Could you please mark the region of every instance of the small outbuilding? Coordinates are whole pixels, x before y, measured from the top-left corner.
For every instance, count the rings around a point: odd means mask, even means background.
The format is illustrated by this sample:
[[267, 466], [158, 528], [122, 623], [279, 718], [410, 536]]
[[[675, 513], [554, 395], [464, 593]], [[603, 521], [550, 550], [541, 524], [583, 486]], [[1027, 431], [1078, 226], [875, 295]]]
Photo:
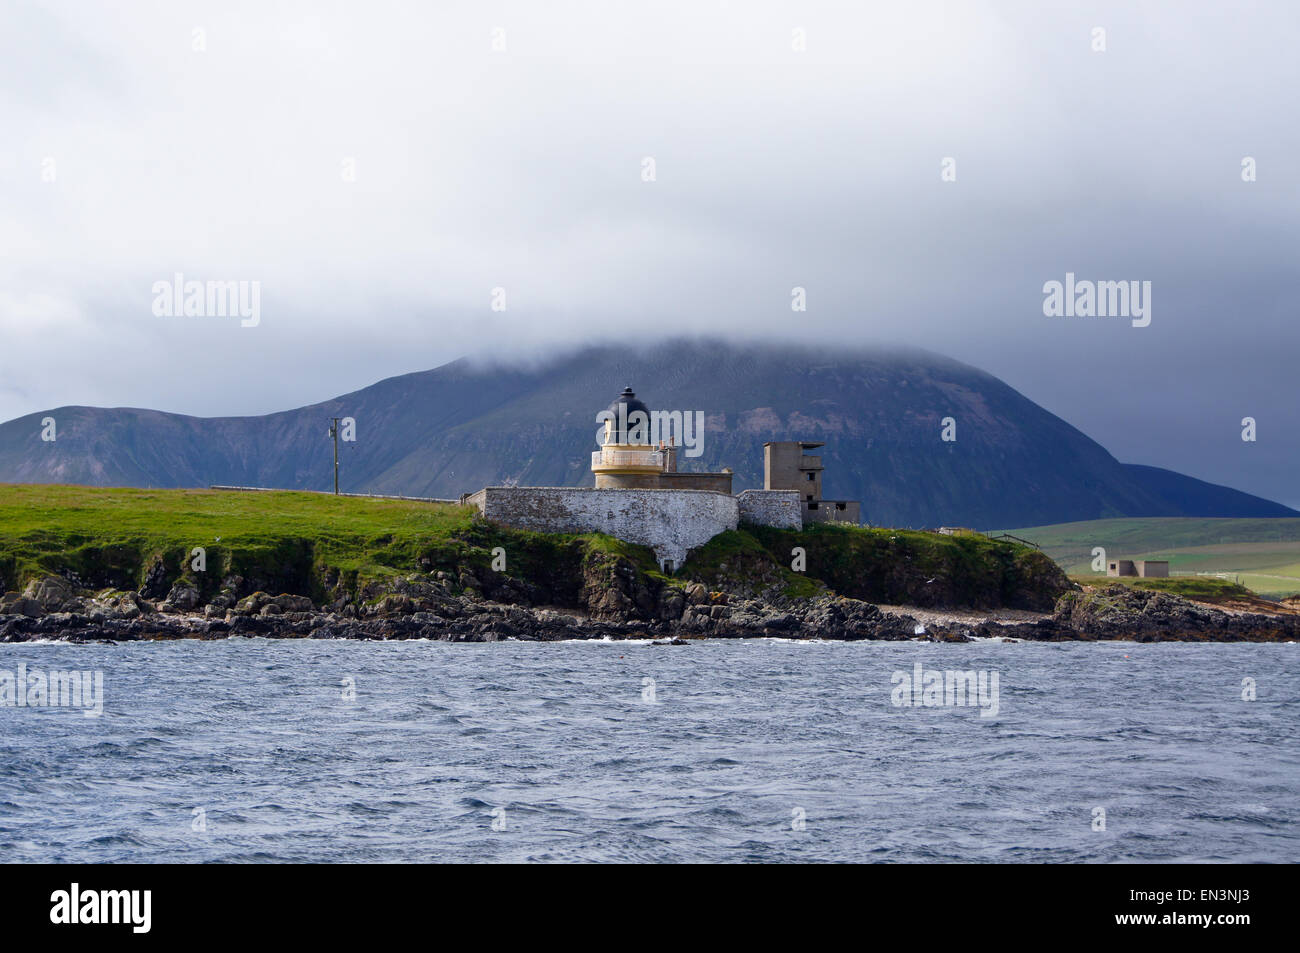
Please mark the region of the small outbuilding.
[[1107, 577], [1126, 577], [1165, 578], [1169, 577], [1169, 562], [1165, 560], [1132, 560], [1119, 559], [1107, 561]]

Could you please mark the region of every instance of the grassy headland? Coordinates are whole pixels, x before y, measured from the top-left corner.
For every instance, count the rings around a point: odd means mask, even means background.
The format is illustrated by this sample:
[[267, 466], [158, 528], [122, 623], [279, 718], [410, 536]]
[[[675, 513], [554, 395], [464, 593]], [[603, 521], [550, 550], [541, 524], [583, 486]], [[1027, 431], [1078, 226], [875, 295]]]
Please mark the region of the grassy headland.
[[[978, 535], [949, 536], [926, 532], [824, 524], [815, 524], [800, 531], [745, 525], [739, 531], [721, 534], [691, 556], [682, 571], [717, 585], [742, 583], [747, 578], [785, 579], [787, 595], [807, 595], [818, 583], [843, 596], [871, 602], [925, 607], [962, 606], [981, 608], [1016, 607], [1049, 611], [1069, 583], [1051, 560], [1031, 548]], [[797, 549], [804, 550], [806, 572], [791, 572]]]
[[[495, 546], [507, 549], [511, 575], [548, 580], [577, 579], [582, 560], [591, 553], [617, 554], [650, 571], [655, 567], [650, 553], [608, 537], [531, 533], [498, 528], [477, 519], [473, 507], [300, 492], [242, 492], [199, 490], [153, 490], [45, 485], [0, 485], [0, 590], [14, 590], [39, 577], [56, 574], [74, 578], [88, 588], [140, 589], [152, 573], [165, 576], [165, 586], [183, 577], [207, 596], [228, 576], [243, 577], [247, 589], [308, 595], [319, 602], [328, 592], [346, 591], [358, 596], [369, 585], [414, 572], [489, 567]], [[193, 548], [205, 549], [206, 570], [193, 571]]]
[[[297, 492], [123, 489], [49, 485], [0, 485], [0, 592], [15, 591], [44, 576], [61, 575], [88, 589], [149, 590], [156, 599], [182, 579], [207, 598], [239, 577], [239, 592], [294, 593], [325, 603], [345, 593], [357, 599], [371, 598], [386, 582], [412, 573], [489, 571], [495, 546], [507, 552], [506, 574], [531, 586], [536, 600], [565, 605], [581, 604], [581, 589], [592, 584], [591, 566], [622, 567], [653, 589], [699, 580], [715, 588], [735, 587], [802, 598], [829, 591], [869, 601], [927, 606], [1022, 607], [1048, 610], [1069, 584], [1056, 566], [1035, 550], [978, 536], [950, 537], [911, 531], [822, 526], [799, 531], [747, 526], [721, 535], [696, 551], [673, 578], [660, 574], [650, 550], [598, 534], [546, 534], [507, 529], [481, 521], [473, 507]], [[795, 547], [806, 552], [806, 572], [791, 570]], [[192, 569], [194, 548], [205, 549], [206, 571]]]

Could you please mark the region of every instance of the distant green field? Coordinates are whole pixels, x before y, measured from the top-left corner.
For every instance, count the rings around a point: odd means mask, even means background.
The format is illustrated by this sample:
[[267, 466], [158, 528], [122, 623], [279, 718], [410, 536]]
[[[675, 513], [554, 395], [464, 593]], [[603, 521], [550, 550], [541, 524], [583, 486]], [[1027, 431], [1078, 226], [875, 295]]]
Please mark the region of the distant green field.
[[1091, 570], [1093, 547], [1104, 547], [1108, 558], [1143, 559], [1168, 559], [1172, 575], [1221, 574], [1262, 596], [1277, 598], [1300, 593], [1300, 518], [1246, 519], [1177, 518], [1125, 518], [1068, 523], [1006, 530], [1010, 533], [1035, 542], [1072, 577], [1103, 576]]

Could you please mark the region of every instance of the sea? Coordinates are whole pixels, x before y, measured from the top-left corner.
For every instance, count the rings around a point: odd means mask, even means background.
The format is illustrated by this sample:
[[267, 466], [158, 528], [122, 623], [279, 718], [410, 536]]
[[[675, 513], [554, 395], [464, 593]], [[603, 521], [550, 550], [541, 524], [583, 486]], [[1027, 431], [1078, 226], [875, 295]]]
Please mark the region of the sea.
[[[490, 643], [233, 640], [104, 644], [32, 643], [0, 645], [0, 693], [7, 672], [13, 687], [0, 710], [0, 862], [1295, 862], [1300, 859], [1300, 647], [1294, 644], [971, 643], [715, 640], [676, 646], [638, 642]], [[102, 673], [102, 708], [15, 704], [19, 670], [29, 687], [37, 673]]]

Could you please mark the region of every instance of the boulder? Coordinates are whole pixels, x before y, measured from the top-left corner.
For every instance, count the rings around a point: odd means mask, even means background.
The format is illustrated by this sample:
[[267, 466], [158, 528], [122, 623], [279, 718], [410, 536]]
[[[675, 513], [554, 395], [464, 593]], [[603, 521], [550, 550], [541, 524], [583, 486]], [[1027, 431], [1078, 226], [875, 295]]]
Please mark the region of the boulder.
[[686, 587], [685, 594], [686, 600], [692, 605], [700, 605], [709, 602], [709, 591], [705, 586], [699, 583], [694, 583]]
[[57, 611], [76, 596], [77, 591], [70, 582], [59, 576], [46, 576], [31, 582], [24, 593], [25, 597], [33, 600], [41, 606], [46, 612]]
[[161, 599], [166, 596], [171, 587], [169, 582], [167, 570], [160, 556], [155, 558], [145, 575], [144, 582], [139, 590], [140, 595], [151, 600]]
[[202, 600], [199, 590], [191, 584], [182, 580], [177, 582], [168, 593], [163, 608], [171, 608], [182, 611], [191, 611], [200, 605]]
[[675, 587], [666, 587], [660, 591], [658, 609], [658, 618], [665, 621], [675, 621], [680, 619], [687, 606], [685, 592]]
[[8, 593], [0, 604], [0, 614], [9, 615], [18, 615], [30, 618], [35, 618], [45, 615], [45, 610], [37, 600], [15, 593]]
[[259, 614], [263, 607], [271, 601], [271, 597], [266, 592], [259, 590], [237, 601], [232, 610], [237, 616], [251, 616]]

